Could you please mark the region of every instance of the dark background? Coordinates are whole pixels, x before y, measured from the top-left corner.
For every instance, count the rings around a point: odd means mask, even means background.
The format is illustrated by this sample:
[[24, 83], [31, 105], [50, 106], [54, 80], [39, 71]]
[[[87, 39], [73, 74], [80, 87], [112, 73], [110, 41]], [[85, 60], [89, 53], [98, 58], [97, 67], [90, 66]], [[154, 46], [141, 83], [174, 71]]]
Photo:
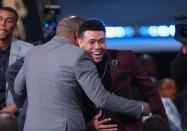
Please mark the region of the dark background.
[[187, 0], [59, 0], [59, 2], [61, 6], [61, 12], [60, 17], [64, 17], [70, 15], [79, 15], [87, 18], [94, 17], [100, 18], [104, 21], [107, 26], [112, 25], [112, 26], [127, 25], [131, 25], [135, 26], [140, 25], [145, 25], [170, 24], [174, 22], [174, 17], [175, 15], [187, 12]]

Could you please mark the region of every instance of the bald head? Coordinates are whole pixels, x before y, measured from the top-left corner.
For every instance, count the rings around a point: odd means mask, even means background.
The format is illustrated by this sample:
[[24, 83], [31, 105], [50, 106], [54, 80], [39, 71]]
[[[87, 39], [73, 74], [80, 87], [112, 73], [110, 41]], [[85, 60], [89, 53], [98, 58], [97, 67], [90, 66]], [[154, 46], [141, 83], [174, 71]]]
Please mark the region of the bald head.
[[80, 25], [86, 20], [82, 18], [77, 16], [70, 16], [72, 17], [65, 18], [60, 21], [57, 26], [56, 33], [56, 35], [63, 37], [64, 37], [70, 40], [74, 43], [76, 43], [76, 33], [78, 32]]

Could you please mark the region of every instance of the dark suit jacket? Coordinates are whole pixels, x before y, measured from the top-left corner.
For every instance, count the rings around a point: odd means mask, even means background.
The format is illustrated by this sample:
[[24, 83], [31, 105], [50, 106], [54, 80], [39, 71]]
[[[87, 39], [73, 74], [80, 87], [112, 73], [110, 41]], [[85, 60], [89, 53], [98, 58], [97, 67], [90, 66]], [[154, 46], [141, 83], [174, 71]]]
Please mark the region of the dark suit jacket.
[[[153, 86], [152, 82], [135, 56], [132, 51], [125, 51], [107, 50], [107, 61], [110, 67], [111, 74], [112, 80], [112, 92], [113, 92], [118, 95], [121, 96], [125, 97], [129, 99], [134, 99], [133, 94], [134, 89], [133, 91], [134, 85], [140, 91], [144, 98], [146, 102], [148, 102], [151, 108], [153, 114], [158, 114], [162, 116], [167, 122], [167, 117], [160, 97], [158, 93], [154, 87]], [[109, 111], [105, 111], [103, 117], [107, 117], [109, 116], [113, 118], [113, 122], [117, 122], [119, 126], [119, 130], [124, 131], [136, 131], [141, 130], [141, 119], [138, 120], [134, 118], [120, 114], [108, 112]]]
[[171, 74], [177, 81], [178, 82], [182, 84], [180, 85], [184, 88], [182, 89], [178, 89], [181, 90], [182, 90], [182, 116], [181, 114], [182, 120], [182, 124], [183, 128], [187, 128], [187, 101], [186, 103], [187, 95], [187, 55], [184, 55], [180, 52], [176, 57], [171, 64], [171, 66], [170, 70]]

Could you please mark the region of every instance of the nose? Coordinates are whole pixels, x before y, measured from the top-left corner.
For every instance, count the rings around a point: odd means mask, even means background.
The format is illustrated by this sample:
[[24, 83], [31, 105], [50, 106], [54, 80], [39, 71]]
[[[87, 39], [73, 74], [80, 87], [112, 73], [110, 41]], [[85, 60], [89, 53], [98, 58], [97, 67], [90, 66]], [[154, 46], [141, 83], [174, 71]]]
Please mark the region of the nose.
[[5, 25], [5, 20], [1, 19], [3, 20], [0, 20], [0, 24], [3, 25]]
[[101, 46], [100, 42], [96, 42], [95, 47], [96, 48], [98, 49], [102, 47]]

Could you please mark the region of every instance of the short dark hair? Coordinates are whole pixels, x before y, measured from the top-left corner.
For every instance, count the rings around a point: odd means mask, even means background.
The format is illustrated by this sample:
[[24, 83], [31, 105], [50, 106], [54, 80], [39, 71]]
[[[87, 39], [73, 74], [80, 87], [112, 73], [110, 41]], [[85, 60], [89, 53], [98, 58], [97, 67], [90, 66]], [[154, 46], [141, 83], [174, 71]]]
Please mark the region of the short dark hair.
[[14, 8], [10, 7], [1, 7], [0, 10], [3, 10], [8, 11], [14, 14], [16, 19], [16, 21], [17, 21], [19, 17], [17, 12]]
[[83, 37], [83, 33], [86, 31], [90, 30], [95, 31], [104, 31], [102, 32], [106, 33], [105, 25], [104, 24], [101, 20], [97, 19], [89, 19], [85, 21], [81, 24], [81, 25], [78, 32], [78, 37], [81, 38]]
[[161, 116], [157, 115], [154, 115], [144, 121], [143, 125], [142, 126], [142, 131], [170, 131], [170, 128], [168, 124]]

